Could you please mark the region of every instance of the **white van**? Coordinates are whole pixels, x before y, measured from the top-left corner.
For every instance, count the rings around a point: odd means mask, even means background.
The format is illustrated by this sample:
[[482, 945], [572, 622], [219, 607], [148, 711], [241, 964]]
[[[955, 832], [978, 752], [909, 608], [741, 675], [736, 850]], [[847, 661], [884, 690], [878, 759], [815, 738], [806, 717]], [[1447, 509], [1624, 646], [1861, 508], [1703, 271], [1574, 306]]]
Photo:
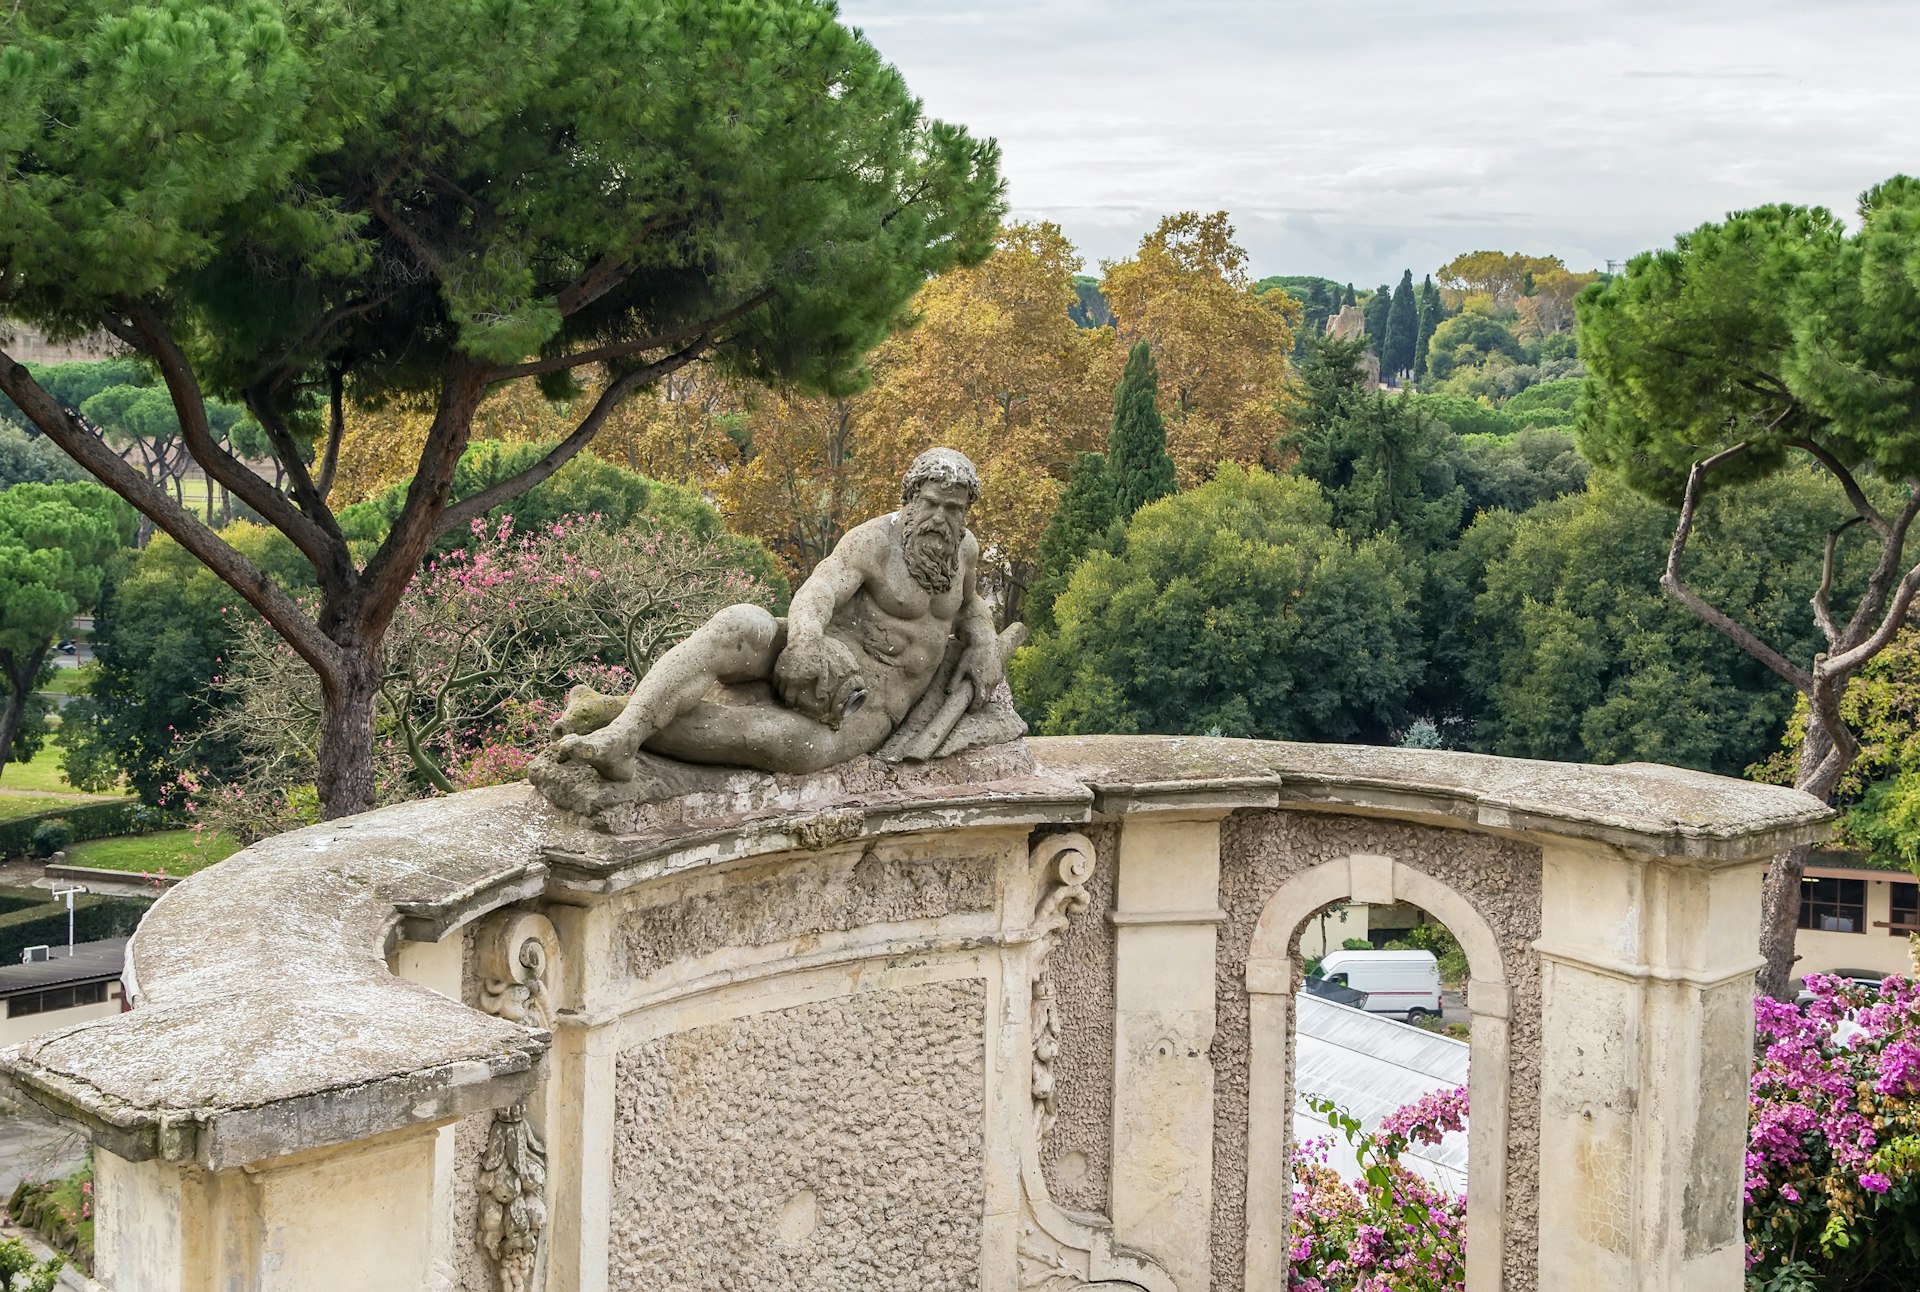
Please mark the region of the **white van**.
[[1405, 1015], [1409, 1020], [1441, 1014], [1442, 1002], [1439, 971], [1435, 955], [1428, 951], [1404, 950], [1337, 951], [1327, 954], [1320, 964], [1323, 979], [1368, 994], [1363, 1008], [1369, 1012]]

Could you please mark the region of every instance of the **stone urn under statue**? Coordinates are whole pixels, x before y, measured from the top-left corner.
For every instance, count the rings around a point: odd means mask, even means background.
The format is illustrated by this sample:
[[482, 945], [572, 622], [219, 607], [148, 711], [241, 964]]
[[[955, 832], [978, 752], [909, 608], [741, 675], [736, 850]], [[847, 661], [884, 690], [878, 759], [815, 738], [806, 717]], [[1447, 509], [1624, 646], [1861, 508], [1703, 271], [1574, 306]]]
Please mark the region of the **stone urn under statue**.
[[[957, 451], [938, 447], [918, 456], [904, 477], [900, 509], [854, 527], [797, 590], [784, 619], [748, 603], [727, 607], [662, 656], [626, 698], [575, 687], [556, 726], [557, 742], [530, 767], [529, 777], [556, 805], [598, 816], [611, 804], [649, 801], [719, 788], [729, 768], [798, 778], [870, 759], [889, 764], [922, 763], [1019, 741], [1026, 731], [1004, 683], [1007, 658], [1026, 638], [1023, 624], [999, 632], [978, 588], [979, 545], [966, 523], [980, 487], [973, 463]], [[975, 779], [1024, 772], [1031, 765], [1017, 747], [962, 774]]]

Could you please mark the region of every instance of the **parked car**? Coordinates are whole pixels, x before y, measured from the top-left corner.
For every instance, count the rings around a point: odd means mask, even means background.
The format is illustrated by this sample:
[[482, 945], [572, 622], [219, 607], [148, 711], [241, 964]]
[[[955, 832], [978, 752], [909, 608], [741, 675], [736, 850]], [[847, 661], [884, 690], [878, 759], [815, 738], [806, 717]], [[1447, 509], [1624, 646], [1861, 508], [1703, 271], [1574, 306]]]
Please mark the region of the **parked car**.
[[1405, 1015], [1409, 1020], [1440, 1015], [1442, 1007], [1440, 976], [1436, 957], [1429, 951], [1345, 950], [1328, 953], [1321, 962], [1321, 973], [1326, 982], [1367, 993], [1363, 1008], [1368, 1012]]

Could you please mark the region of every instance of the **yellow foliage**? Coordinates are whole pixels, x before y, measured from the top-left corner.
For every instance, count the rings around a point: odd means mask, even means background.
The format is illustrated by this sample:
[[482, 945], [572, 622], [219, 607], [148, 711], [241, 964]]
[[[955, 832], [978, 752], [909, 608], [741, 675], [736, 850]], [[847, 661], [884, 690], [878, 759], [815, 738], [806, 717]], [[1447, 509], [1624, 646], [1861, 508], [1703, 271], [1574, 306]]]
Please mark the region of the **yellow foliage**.
[[[348, 400], [344, 433], [330, 503], [337, 507], [371, 498], [414, 474], [433, 419], [432, 407], [399, 403], [371, 407]], [[556, 441], [565, 437], [592, 402], [590, 396], [556, 404], [545, 399], [531, 381], [507, 382], [489, 394], [474, 417], [472, 438], [519, 442]]]
[[1146, 339], [1152, 346], [1159, 373], [1159, 405], [1167, 423], [1168, 447], [1183, 488], [1209, 478], [1219, 462], [1271, 463], [1292, 397], [1291, 351], [1301, 306], [1284, 292], [1252, 293], [1245, 252], [1233, 239], [1234, 230], [1225, 211], [1202, 216], [1190, 211], [1167, 217], [1143, 241], [1135, 260], [1105, 264], [1102, 286], [1124, 340]]

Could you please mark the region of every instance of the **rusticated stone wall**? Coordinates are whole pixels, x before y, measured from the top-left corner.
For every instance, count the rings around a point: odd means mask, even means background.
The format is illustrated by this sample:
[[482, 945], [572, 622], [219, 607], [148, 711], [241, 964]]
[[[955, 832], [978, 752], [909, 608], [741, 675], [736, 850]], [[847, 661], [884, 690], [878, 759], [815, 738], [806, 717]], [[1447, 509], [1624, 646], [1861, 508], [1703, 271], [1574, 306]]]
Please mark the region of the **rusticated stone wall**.
[[[1249, 1016], [1244, 967], [1255, 925], [1272, 894], [1288, 879], [1325, 862], [1357, 854], [1383, 855], [1441, 881], [1470, 903], [1492, 929], [1500, 948], [1511, 1001], [1507, 1191], [1503, 1287], [1509, 1292], [1537, 1292], [1538, 1162], [1542, 1041], [1540, 961], [1532, 946], [1541, 930], [1542, 858], [1535, 846], [1474, 832], [1323, 813], [1264, 809], [1236, 813], [1223, 824], [1221, 840], [1221, 905], [1227, 915], [1217, 945], [1215, 1038], [1211, 1052], [1215, 1075], [1212, 1258], [1214, 1288], [1242, 1287], [1246, 1236]], [[1285, 1170], [1284, 1163], [1260, 1163], [1259, 1170]]]
[[1054, 1062], [1057, 1118], [1041, 1149], [1042, 1166], [1052, 1200], [1066, 1207], [1105, 1216], [1108, 1210], [1113, 1112], [1114, 1040], [1114, 929], [1108, 917], [1113, 909], [1117, 874], [1118, 826], [1090, 827], [1085, 831], [1096, 847], [1096, 865], [1087, 883], [1088, 907], [1072, 916], [1046, 963], [1054, 987], [1060, 1051]]
[[628, 911], [620, 920], [615, 947], [620, 969], [630, 977], [644, 977], [670, 963], [729, 948], [763, 946], [801, 935], [845, 931], [879, 923], [908, 921], [990, 909], [997, 898], [996, 857], [990, 853], [932, 854], [890, 843], [875, 844], [797, 864], [791, 861], [698, 879], [659, 902]]
[[983, 1207], [984, 980], [975, 978], [882, 990], [705, 1025], [637, 1045], [618, 1057], [609, 1287], [627, 1292], [715, 1292], [761, 1287], [836, 1292], [972, 1292], [979, 1280]]

